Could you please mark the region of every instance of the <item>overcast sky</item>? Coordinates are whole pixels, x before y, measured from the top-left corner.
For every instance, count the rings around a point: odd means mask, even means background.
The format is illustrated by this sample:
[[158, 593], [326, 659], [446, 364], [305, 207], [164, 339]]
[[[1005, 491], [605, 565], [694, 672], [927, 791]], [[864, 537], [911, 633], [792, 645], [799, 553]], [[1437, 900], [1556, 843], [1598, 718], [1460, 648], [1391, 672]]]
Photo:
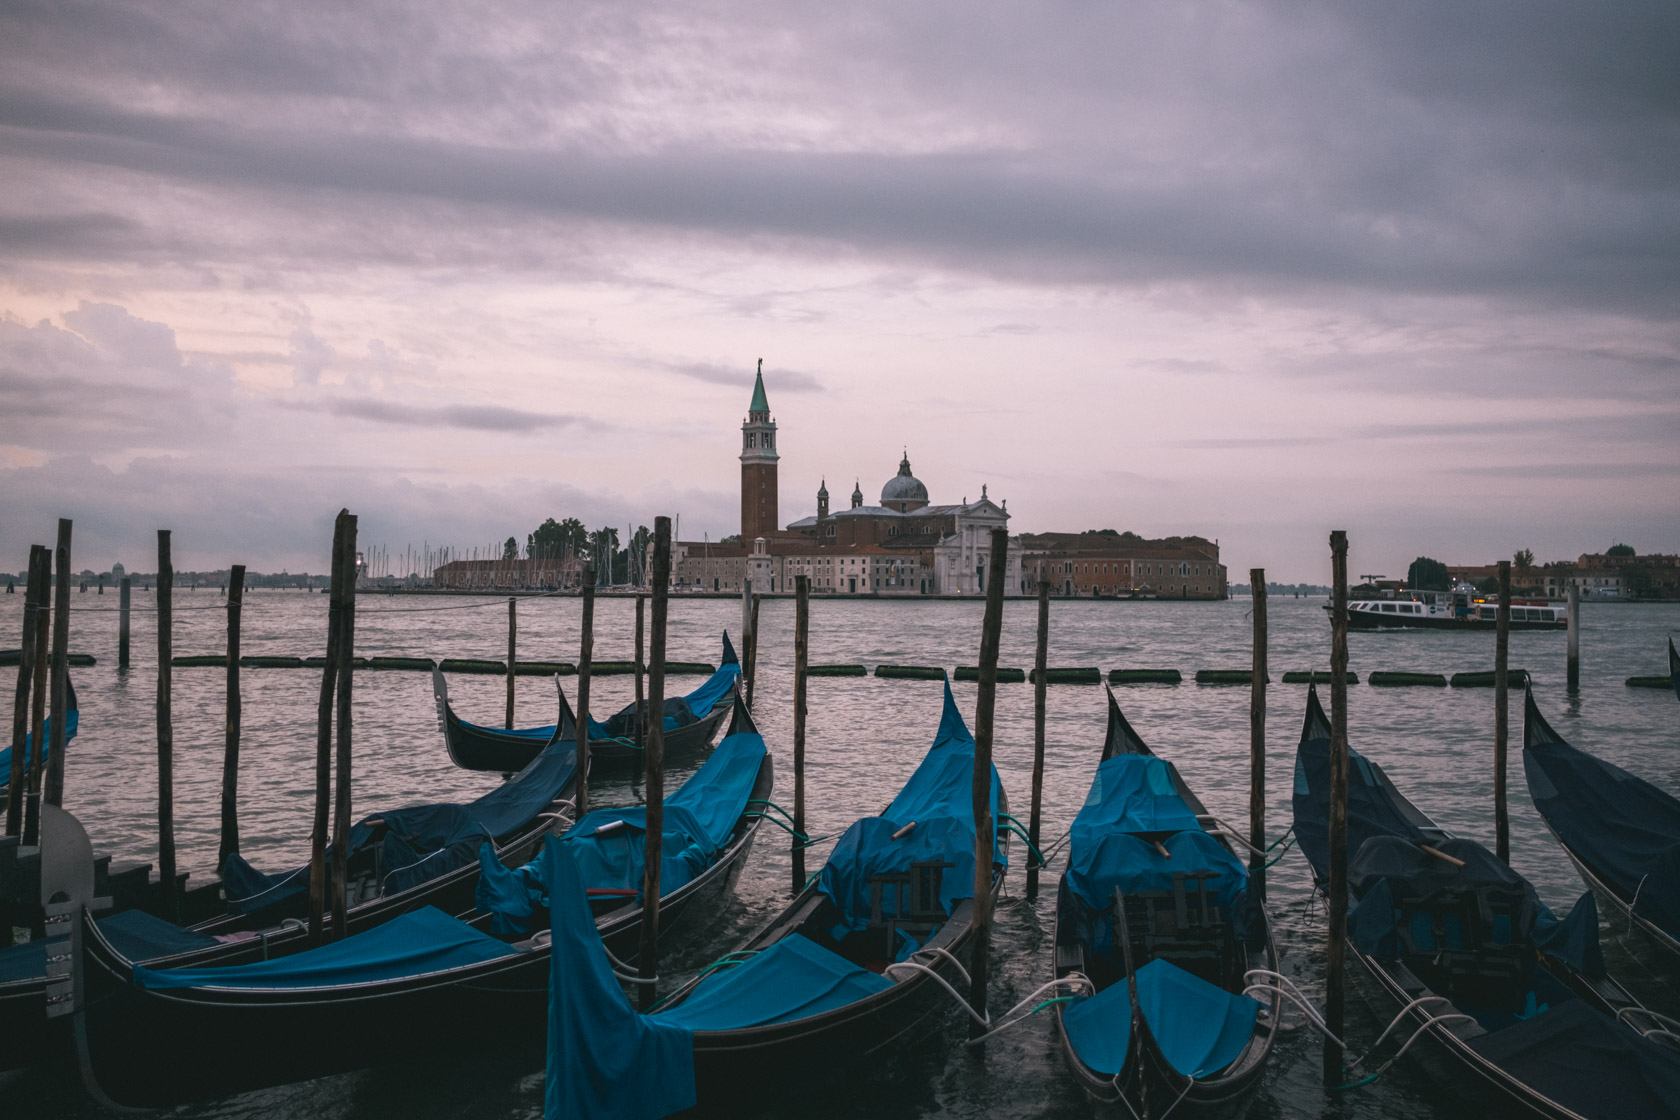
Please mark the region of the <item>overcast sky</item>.
[[154, 528], [173, 528], [177, 566], [324, 570], [336, 509], [358, 512], [363, 544], [484, 546], [554, 516], [622, 526], [680, 513], [684, 538], [739, 530], [739, 430], [759, 357], [778, 424], [782, 520], [811, 514], [822, 477], [840, 504], [856, 479], [874, 503], [905, 447], [935, 502], [1006, 498], [1017, 530], [1115, 529], [1219, 537], [1232, 576], [1326, 581], [1328, 530], [1350, 531], [1353, 571], [1402, 575], [1412, 556], [1487, 563], [1525, 546], [1551, 560], [1625, 541], [1645, 551], [1680, 549], [1680, 7], [1636, 4], [935, 4], [357, 4], [8, 1], [0, 14], [0, 569], [19, 570], [62, 515], [76, 519], [76, 567], [154, 567]]

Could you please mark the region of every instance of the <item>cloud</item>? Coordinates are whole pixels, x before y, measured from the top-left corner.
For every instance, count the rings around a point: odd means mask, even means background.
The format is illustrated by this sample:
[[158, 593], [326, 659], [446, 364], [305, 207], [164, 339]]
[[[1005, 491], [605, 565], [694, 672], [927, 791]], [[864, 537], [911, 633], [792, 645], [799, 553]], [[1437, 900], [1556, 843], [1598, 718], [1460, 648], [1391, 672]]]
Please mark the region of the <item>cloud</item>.
[[528, 433], [583, 424], [598, 426], [601, 422], [577, 415], [539, 412], [502, 406], [454, 404], [440, 405], [415, 405], [363, 396], [335, 396], [318, 399], [277, 402], [283, 407], [384, 424], [513, 433]]
[[[698, 362], [664, 364], [662, 368], [679, 375], [710, 384], [739, 388], [750, 394], [755, 378], [755, 372], [742, 373], [739, 369], [718, 364]], [[823, 385], [814, 375], [796, 370], [776, 367], [771, 371], [776, 392], [805, 393], [823, 391]]]

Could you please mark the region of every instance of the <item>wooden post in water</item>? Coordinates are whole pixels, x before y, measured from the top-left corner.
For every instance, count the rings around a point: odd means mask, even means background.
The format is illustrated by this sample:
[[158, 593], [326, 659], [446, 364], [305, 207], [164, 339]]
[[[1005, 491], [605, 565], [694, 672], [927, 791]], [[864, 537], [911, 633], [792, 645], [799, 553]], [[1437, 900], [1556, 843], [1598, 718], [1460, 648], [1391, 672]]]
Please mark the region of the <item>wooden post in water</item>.
[[55, 550], [56, 567], [50, 695], [52, 710], [52, 723], [44, 768], [43, 801], [56, 807], [62, 806], [65, 762], [68, 732], [69, 684], [68, 680], [69, 590], [72, 579], [71, 556], [72, 520], [60, 518]]
[[1347, 876], [1347, 798], [1349, 759], [1346, 692], [1348, 605], [1347, 584], [1347, 535], [1339, 529], [1330, 535], [1333, 564], [1333, 596], [1331, 664], [1331, 709], [1328, 914], [1329, 938], [1326, 971], [1326, 1034], [1323, 1044], [1323, 1078], [1326, 1085], [1342, 1084], [1344, 1056], [1341, 1046], [1330, 1037], [1344, 1037], [1345, 1010], [1345, 951], [1348, 899]]
[[237, 802], [239, 754], [242, 717], [242, 700], [240, 690], [240, 635], [245, 565], [232, 565], [227, 590], [227, 635], [226, 710], [223, 775], [221, 801], [221, 830], [217, 867], [219, 871], [224, 867], [228, 856], [239, 850]]
[[[645, 864], [643, 887], [643, 920], [638, 961], [640, 978], [650, 982], [657, 976], [661, 849], [663, 814], [663, 717], [648, 719], [644, 754], [646, 803]], [[649, 713], [663, 713], [666, 648], [667, 596], [670, 571], [671, 525], [669, 517], [659, 516], [655, 524], [648, 703]], [[640, 1009], [647, 1012], [656, 1000], [655, 983], [638, 984]]]
[[1568, 592], [1567, 607], [1567, 664], [1566, 683], [1567, 691], [1571, 693], [1578, 692], [1580, 672], [1579, 643], [1579, 611], [1580, 603], [1578, 586], [1571, 580]]
[[[975, 831], [974, 933], [970, 961], [971, 983], [969, 1003], [983, 1019], [987, 1013], [995, 824], [992, 811], [992, 764], [994, 719], [1004, 580], [1007, 564], [1008, 535], [1005, 529], [992, 530], [989, 571], [993, 578], [988, 582], [979, 657], [974, 736], [972, 813]], [[971, 1018], [970, 1038], [978, 1038], [988, 1029]]]
[[1033, 851], [1027, 854], [1026, 894], [1029, 899], [1036, 899], [1038, 892], [1039, 867], [1036, 852], [1040, 850], [1040, 839], [1046, 718], [1047, 654], [1049, 627], [1049, 601], [1050, 585], [1040, 565], [1037, 583], [1038, 610], [1034, 670], [1034, 746], [1032, 788], [1029, 824], [1029, 835]]
[[[326, 659], [318, 701], [315, 805], [312, 824], [309, 902], [309, 931], [312, 942], [320, 943], [324, 934], [324, 915], [327, 886], [326, 850], [332, 787], [332, 746], [333, 704], [337, 682], [336, 662], [341, 638], [338, 624], [339, 600], [337, 594], [330, 596]], [[342, 510], [336, 521], [331, 556], [332, 581], [335, 588], [340, 579], [347, 510]]]
[[[45, 547], [31, 546], [23, 614], [19, 667], [16, 679], [11, 741], [12, 747], [8, 778], [5, 836], [18, 836], [22, 832], [26, 769], [29, 764], [32, 745], [26, 746], [30, 732], [30, 698], [36, 658], [35, 639], [38, 604], [45, 594], [45, 584], [37, 578]], [[8, 928], [5, 943], [10, 944], [10, 932]]]
[[1257, 568], [1250, 571], [1253, 612], [1253, 653], [1250, 720], [1251, 760], [1250, 817], [1250, 878], [1258, 898], [1264, 899], [1266, 850], [1265, 825], [1266, 718], [1268, 665], [1268, 647], [1267, 595], [1264, 569]]
[[1495, 708], [1494, 780], [1496, 856], [1509, 865], [1509, 828], [1507, 795], [1508, 695], [1508, 656], [1511, 603], [1510, 560], [1501, 560], [1498, 564], [1498, 591], [1499, 597], [1494, 672]]
[[172, 601], [173, 579], [170, 530], [158, 530], [157, 611], [157, 652], [156, 719], [158, 774], [159, 884], [162, 915], [172, 921], [178, 918], [178, 900], [176, 896], [176, 855], [173, 822], [172, 641]]
[[125, 575], [120, 582], [119, 595], [119, 619], [118, 668], [125, 671], [129, 668], [131, 587], [131, 578]]
[[637, 593], [636, 599], [635, 648], [635, 719], [633, 725], [636, 745], [640, 748], [645, 746], [645, 733], [646, 715], [644, 701], [645, 697], [644, 610], [646, 597], [645, 593]]
[[45, 726], [50, 642], [52, 551], [44, 546], [39, 546], [38, 569], [31, 574], [31, 582], [41, 585], [33, 621], [35, 655], [31, 686], [30, 715], [30, 756], [28, 761], [23, 844], [31, 847], [38, 842], [39, 812], [43, 782], [44, 761], [46, 757]]
[[759, 643], [758, 639], [760, 600], [761, 596], [755, 592], [751, 597], [749, 634], [746, 670], [746, 703], [749, 710], [753, 708], [756, 674], [756, 662]]
[[809, 576], [802, 574], [795, 577], [796, 605], [796, 621], [794, 651], [795, 660], [793, 727], [794, 798], [792, 849], [792, 889], [796, 896], [803, 890], [806, 879], [805, 852], [805, 797], [804, 774], [807, 706], [808, 613], [809, 609]]
[[508, 652], [507, 659], [505, 727], [510, 730], [514, 728], [516, 685], [515, 680], [516, 674], [517, 612], [516, 598], [511, 596], [508, 599]]
[[580, 652], [577, 664], [577, 690], [578, 696], [576, 740], [576, 808], [578, 820], [588, 811], [588, 792], [590, 687], [592, 668], [595, 573], [593, 565], [586, 565], [583, 570], [583, 586], [581, 590], [582, 615], [581, 620]]
[[347, 861], [352, 819], [352, 704], [355, 598], [358, 569], [356, 561], [357, 517], [341, 511], [340, 518], [345, 523], [340, 579], [336, 594], [340, 601], [339, 626], [341, 635], [336, 664], [337, 746], [335, 771], [335, 798], [331, 869], [333, 935], [336, 940], [347, 936]]

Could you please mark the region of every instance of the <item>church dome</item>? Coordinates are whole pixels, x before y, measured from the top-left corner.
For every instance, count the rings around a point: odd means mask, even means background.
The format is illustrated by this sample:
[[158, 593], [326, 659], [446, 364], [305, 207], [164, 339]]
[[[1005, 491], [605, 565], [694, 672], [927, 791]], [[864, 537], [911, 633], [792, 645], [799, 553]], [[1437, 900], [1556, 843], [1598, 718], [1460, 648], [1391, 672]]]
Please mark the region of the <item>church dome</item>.
[[928, 493], [924, 484], [913, 476], [906, 452], [904, 457], [901, 461], [897, 475], [888, 481], [882, 491], [881, 500], [883, 505], [902, 503], [907, 504], [912, 503], [923, 505], [928, 503]]

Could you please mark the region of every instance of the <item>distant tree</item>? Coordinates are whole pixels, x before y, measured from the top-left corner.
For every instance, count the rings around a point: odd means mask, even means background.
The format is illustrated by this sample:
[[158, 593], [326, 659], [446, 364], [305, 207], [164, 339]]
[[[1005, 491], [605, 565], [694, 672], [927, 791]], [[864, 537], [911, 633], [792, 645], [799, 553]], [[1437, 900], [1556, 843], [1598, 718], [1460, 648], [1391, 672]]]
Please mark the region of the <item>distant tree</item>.
[[1636, 550], [1631, 546], [1624, 543], [1617, 543], [1608, 549], [1606, 555], [1611, 556], [1624, 556], [1631, 557], [1636, 556]]
[[743, 544], [743, 537], [739, 534], [733, 534], [722, 538], [717, 542], [721, 545], [735, 546]]
[[1513, 565], [1517, 570], [1525, 572], [1534, 565], [1534, 554], [1532, 550], [1524, 548], [1516, 551], [1513, 558]]
[[1499, 591], [1499, 583], [1497, 577], [1491, 576], [1475, 584], [1475, 590], [1484, 595], [1496, 595]]
[[565, 534], [560, 524], [550, 517], [527, 537], [527, 555], [535, 559], [555, 559], [563, 556], [565, 549]]
[[615, 555], [618, 550], [618, 534], [616, 528], [605, 527], [589, 535], [588, 554], [596, 569], [598, 586], [613, 582], [613, 568]]
[[1408, 587], [1415, 590], [1428, 590], [1445, 591], [1451, 588], [1450, 577], [1444, 564], [1431, 558], [1420, 556], [1411, 563], [1408, 572]]
[[1631, 597], [1640, 598], [1652, 595], [1655, 591], [1655, 582], [1652, 571], [1649, 566], [1642, 564], [1626, 565], [1622, 570], [1625, 589]]
[[505, 561], [518, 560], [519, 548], [517, 539], [511, 536], [504, 542], [502, 558]]

